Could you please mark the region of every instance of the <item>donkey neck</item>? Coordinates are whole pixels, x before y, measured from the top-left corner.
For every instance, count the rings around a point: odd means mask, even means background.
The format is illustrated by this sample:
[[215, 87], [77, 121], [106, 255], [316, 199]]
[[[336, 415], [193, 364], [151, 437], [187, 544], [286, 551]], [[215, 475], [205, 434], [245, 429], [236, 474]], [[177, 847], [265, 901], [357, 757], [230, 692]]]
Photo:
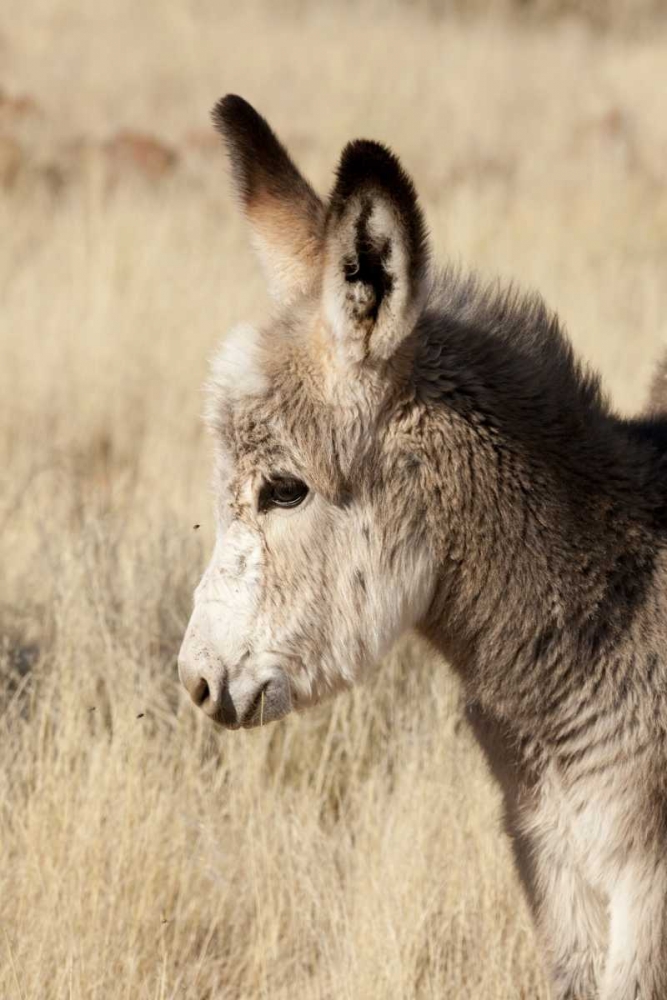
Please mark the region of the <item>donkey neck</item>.
[[661, 531], [662, 502], [652, 502], [661, 473], [653, 443], [610, 414], [595, 378], [580, 368], [555, 321], [538, 302], [511, 304], [483, 304], [476, 314], [436, 313], [426, 319], [417, 385], [429, 425], [428, 478], [431, 486], [433, 518], [431, 529], [440, 562], [439, 584], [424, 629], [463, 676], [471, 696], [518, 731], [529, 729], [545, 738], [564, 702], [578, 698], [600, 661], [622, 645], [645, 598], [655, 567], [656, 531]]

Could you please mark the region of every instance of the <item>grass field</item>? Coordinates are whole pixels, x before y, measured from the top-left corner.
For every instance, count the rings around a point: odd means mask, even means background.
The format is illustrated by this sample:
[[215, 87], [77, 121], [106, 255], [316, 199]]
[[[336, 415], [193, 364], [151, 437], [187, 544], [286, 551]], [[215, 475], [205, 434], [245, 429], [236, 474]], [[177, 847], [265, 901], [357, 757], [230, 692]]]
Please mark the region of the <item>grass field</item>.
[[[220, 735], [207, 726], [178, 690], [176, 657], [196, 582], [211, 545], [210, 450], [199, 419], [207, 357], [230, 323], [263, 314], [265, 293], [226, 183], [223, 157], [208, 127], [208, 109], [225, 91], [239, 91], [265, 112], [319, 188], [327, 190], [342, 143], [357, 134], [385, 140], [397, 150], [418, 183], [439, 254], [542, 290], [625, 413], [640, 408], [667, 326], [667, 38], [656, 3], [618, 4], [618, 25], [602, 3], [595, 18], [518, 15], [502, 3], [493, 19], [443, 13], [446, 4], [237, 4], [192, 0], [155, 4], [30, 0], [0, 17], [0, 997], [10, 1000], [255, 1000], [387, 1000], [442, 997], [471, 1000], [547, 1000], [532, 928], [500, 829], [499, 802], [464, 723], [461, 696], [449, 671], [410, 638], [360, 689], [312, 712], [257, 732]], [[644, 25], [629, 31], [630, 11], [642, 8]]]

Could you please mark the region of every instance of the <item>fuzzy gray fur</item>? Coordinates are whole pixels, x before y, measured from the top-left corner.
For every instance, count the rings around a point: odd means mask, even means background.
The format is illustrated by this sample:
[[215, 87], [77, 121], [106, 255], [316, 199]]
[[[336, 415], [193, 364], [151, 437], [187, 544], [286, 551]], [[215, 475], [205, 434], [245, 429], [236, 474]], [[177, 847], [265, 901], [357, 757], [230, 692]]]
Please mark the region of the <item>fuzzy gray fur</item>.
[[[217, 116], [231, 153], [246, 212], [270, 267], [273, 253], [286, 289], [283, 306], [259, 333], [245, 363], [253, 374], [243, 392], [227, 355], [218, 362], [210, 415], [219, 451], [217, 486], [221, 534], [236, 530], [258, 566], [256, 587], [245, 586], [246, 633], [214, 643], [196, 615], [181, 658], [185, 684], [199, 693], [200, 674], [219, 683], [230, 709], [223, 721], [253, 715], [261, 655], [281, 662], [263, 683], [281, 694], [275, 718], [356, 680], [408, 626], [416, 627], [446, 656], [465, 683], [471, 723], [506, 794], [508, 827], [542, 937], [556, 1000], [663, 1000], [667, 995], [667, 430], [661, 371], [647, 415], [632, 421], [615, 416], [595, 377], [577, 361], [557, 319], [537, 297], [480, 285], [473, 277], [429, 268], [423, 223], [411, 183], [389, 151], [375, 144], [356, 144], [343, 155], [332, 200], [321, 207], [281, 148], [275, 179], [260, 147], [275, 148], [266, 123], [236, 97]], [[258, 489], [277, 470], [300, 476], [310, 487], [311, 505], [281, 521], [257, 508]], [[201, 587], [219, 586], [232, 561], [214, 561]], [[227, 586], [219, 601], [233, 617], [238, 586]]]

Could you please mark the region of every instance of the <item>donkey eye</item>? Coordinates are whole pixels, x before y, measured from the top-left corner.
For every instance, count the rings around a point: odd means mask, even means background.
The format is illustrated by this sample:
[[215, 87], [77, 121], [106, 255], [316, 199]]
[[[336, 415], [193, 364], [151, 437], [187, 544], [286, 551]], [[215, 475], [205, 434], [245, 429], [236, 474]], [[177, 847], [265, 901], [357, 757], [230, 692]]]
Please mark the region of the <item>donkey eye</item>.
[[309, 491], [308, 487], [303, 481], [290, 477], [282, 477], [266, 482], [261, 489], [259, 500], [259, 511], [265, 511], [273, 507], [288, 508], [297, 506], [302, 503]]

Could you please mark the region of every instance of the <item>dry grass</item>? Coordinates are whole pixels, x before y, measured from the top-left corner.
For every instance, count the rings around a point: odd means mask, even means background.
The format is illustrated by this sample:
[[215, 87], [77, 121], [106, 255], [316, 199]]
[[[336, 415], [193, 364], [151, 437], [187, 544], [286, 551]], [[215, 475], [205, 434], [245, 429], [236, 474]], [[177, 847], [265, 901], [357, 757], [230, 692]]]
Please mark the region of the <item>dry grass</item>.
[[362, 133], [394, 144], [419, 182], [439, 251], [540, 288], [566, 319], [581, 352], [600, 367], [622, 410], [639, 406], [667, 323], [667, 119], [664, 114], [666, 35], [590, 35], [574, 22], [527, 28], [512, 22], [434, 20], [413, 7], [294, 5], [298, 18], [254, 0], [247, 7], [189, 0], [160, 5], [33, 0], [13, 7], [0, 31], [4, 89], [13, 98], [0, 105], [0, 285], [1, 291], [0, 434], [0, 996], [14, 1000], [298, 998], [392, 1000], [396, 998], [546, 998], [533, 935], [499, 828], [499, 804], [461, 718], [460, 695], [446, 668], [410, 641], [362, 689], [302, 717], [251, 734], [214, 735], [179, 695], [174, 664], [194, 585], [211, 542], [207, 447], [198, 418], [206, 357], [228, 323], [257, 313], [262, 287], [225, 185], [221, 154], [207, 141], [207, 109], [226, 90], [241, 91], [267, 112], [319, 186], [326, 189], [341, 144]]

